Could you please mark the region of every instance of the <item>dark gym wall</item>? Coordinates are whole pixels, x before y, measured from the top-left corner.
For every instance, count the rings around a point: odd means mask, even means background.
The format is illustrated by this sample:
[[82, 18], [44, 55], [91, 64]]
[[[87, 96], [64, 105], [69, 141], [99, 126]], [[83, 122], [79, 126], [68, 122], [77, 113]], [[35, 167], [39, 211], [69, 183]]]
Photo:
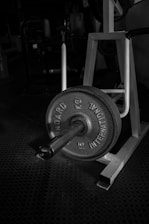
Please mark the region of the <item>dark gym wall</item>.
[[[149, 35], [141, 35], [143, 36], [138, 36], [133, 39], [133, 45], [135, 61], [136, 71], [138, 80], [148, 87], [149, 89]], [[138, 28], [149, 27], [149, 2], [148, 0], [144, 0], [144, 1], [131, 8], [128, 13], [126, 17], [126, 29], [129, 30]]]
[[10, 0], [12, 1], [6, 0], [1, 0], [0, 3], [0, 34], [5, 34], [7, 31], [7, 24], [9, 24], [11, 31], [12, 34], [18, 34], [19, 30], [18, 10], [17, 5], [17, 0]]

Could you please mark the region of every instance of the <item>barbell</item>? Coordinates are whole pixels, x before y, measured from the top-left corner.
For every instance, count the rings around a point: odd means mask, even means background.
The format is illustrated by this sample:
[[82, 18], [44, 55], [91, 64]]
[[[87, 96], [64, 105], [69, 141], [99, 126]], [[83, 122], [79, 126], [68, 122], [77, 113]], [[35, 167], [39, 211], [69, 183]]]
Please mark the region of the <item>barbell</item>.
[[43, 159], [49, 159], [60, 150], [68, 156], [75, 159], [88, 161], [97, 159], [103, 156], [113, 148], [119, 137], [121, 130], [121, 120], [119, 111], [117, 105], [113, 102], [112, 98], [102, 91], [97, 88], [93, 87], [85, 86], [81, 86], [77, 87], [71, 87], [55, 96], [53, 100], [49, 104], [46, 114], [46, 125], [48, 134], [51, 140], [47, 145], [39, 147], [39, 152], [37, 153], [37, 157]]

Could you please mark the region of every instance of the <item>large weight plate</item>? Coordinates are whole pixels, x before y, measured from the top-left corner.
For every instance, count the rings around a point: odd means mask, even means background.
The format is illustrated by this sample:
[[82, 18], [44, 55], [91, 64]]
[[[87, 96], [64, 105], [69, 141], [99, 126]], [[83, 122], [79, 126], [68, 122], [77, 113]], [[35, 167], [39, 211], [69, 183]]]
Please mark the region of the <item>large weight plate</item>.
[[[86, 134], [82, 136], [77, 136], [72, 139], [64, 148], [63, 146], [63, 151], [69, 156], [77, 159], [90, 160], [94, 160], [102, 156], [107, 153], [115, 141], [115, 128], [117, 127], [117, 123], [115, 117], [115, 113], [113, 113], [113, 109], [109, 108], [110, 100], [106, 104], [108, 96], [97, 89], [92, 87], [80, 86], [82, 87], [73, 87], [66, 90], [57, 95], [51, 102], [47, 110], [46, 117], [46, 123], [49, 136], [53, 138], [62, 134], [63, 134], [63, 130], [69, 128], [71, 118], [77, 115], [80, 115], [84, 117], [88, 124], [88, 130]], [[100, 96], [99, 92], [101, 92], [102, 97]]]

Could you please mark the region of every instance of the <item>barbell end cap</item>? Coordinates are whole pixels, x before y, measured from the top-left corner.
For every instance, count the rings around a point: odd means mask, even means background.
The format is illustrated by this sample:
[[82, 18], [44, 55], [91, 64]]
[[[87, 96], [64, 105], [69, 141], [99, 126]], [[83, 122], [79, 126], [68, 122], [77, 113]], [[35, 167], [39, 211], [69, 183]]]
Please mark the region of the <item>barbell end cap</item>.
[[54, 154], [54, 153], [51, 147], [49, 146], [40, 146], [39, 149], [40, 150], [35, 156], [40, 159], [43, 160], [48, 160], [52, 158]]

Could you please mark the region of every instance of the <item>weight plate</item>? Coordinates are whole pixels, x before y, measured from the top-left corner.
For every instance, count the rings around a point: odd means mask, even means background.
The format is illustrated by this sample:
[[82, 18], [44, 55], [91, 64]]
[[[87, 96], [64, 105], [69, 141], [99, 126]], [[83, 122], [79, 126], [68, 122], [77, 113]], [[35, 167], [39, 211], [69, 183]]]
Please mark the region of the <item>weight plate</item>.
[[72, 87], [64, 91], [59, 94], [53, 99], [48, 107], [46, 115], [46, 123], [49, 136], [52, 138], [63, 134], [63, 130], [68, 129], [71, 123], [71, 119], [75, 116], [79, 116], [83, 117], [86, 121], [88, 127], [88, 131], [84, 135], [80, 135], [75, 137], [64, 147], [63, 146], [63, 151], [69, 156], [77, 159], [88, 160], [94, 160], [102, 156], [107, 153], [115, 141], [116, 137], [115, 130], [117, 126], [119, 131], [119, 126], [117, 123], [117, 119], [115, 119], [115, 114], [113, 111], [113, 106], [108, 106], [112, 104], [107, 95], [100, 91], [94, 87], [88, 87], [82, 86], [80, 87]]

